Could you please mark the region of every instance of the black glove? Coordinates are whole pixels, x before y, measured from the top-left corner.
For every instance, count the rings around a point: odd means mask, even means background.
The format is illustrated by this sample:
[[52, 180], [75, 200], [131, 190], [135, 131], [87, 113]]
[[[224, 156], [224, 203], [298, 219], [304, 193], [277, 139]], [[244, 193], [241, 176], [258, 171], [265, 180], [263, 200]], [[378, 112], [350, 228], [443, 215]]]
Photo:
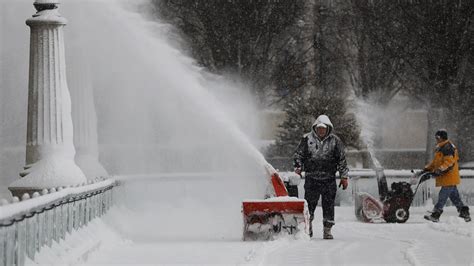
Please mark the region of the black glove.
[[432, 174], [428, 172], [425, 172], [421, 174], [421, 177], [419, 183], [421, 183], [425, 181], [430, 179], [432, 175]]
[[437, 169], [432, 173], [436, 176], [440, 176], [442, 173], [443, 172], [439, 169]]

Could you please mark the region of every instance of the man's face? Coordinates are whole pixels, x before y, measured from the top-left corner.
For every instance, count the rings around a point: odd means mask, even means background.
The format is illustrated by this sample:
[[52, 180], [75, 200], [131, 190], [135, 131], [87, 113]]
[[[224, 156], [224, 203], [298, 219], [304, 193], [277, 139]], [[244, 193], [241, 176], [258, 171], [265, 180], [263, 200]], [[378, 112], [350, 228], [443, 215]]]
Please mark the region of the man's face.
[[442, 137], [436, 136], [435, 137], [436, 141], [438, 144], [444, 141], [444, 139], [440, 138]]
[[322, 138], [326, 136], [327, 130], [327, 128], [322, 127], [318, 127], [316, 128], [316, 132], [318, 136], [318, 137]]

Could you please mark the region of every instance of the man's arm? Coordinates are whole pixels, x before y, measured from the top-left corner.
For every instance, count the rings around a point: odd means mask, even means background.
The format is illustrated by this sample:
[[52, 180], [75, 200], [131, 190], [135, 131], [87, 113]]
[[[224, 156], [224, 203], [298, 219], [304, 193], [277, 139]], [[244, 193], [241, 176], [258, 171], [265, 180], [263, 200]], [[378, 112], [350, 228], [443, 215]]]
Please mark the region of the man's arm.
[[296, 168], [301, 168], [303, 167], [307, 151], [307, 138], [305, 137], [303, 137], [298, 145], [296, 149], [293, 157], [294, 159], [293, 166]]
[[348, 175], [349, 170], [347, 166], [346, 158], [345, 153], [345, 146], [341, 140], [337, 137], [336, 140], [336, 158], [338, 158], [337, 167], [337, 169], [339, 173], [341, 178], [346, 178], [350, 177]]
[[443, 156], [443, 160], [441, 165], [440, 165], [438, 169], [433, 170], [439, 174], [443, 174], [450, 171], [454, 166], [456, 162], [455, 155], [455, 148], [451, 143], [447, 143], [449, 144], [444, 145], [440, 150]]

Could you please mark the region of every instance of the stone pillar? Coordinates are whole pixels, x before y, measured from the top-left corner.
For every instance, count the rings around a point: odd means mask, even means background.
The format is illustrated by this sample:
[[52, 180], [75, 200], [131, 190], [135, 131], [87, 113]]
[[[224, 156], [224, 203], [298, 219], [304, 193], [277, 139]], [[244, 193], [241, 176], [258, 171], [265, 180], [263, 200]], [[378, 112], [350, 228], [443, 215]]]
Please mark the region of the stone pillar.
[[20, 173], [21, 178], [10, 185], [9, 189], [15, 195], [21, 195], [22, 193], [36, 191], [46, 188], [79, 184], [87, 181], [83, 173], [74, 162], [75, 150], [73, 144], [73, 128], [71, 114], [71, 102], [66, 79], [65, 56], [63, 29], [67, 22], [58, 12], [59, 0], [36, 0], [34, 6], [38, 12], [25, 22], [31, 28], [30, 43], [30, 63], [29, 76], [26, 163], [25, 170]]
[[[84, 56], [76, 56], [77, 59], [71, 67], [73, 71], [68, 72], [71, 74], [69, 81], [71, 93], [72, 105], [72, 118], [74, 125], [74, 143], [76, 150], [75, 161], [88, 179], [93, 179], [102, 176], [109, 175], [99, 161], [98, 139], [97, 128], [97, 117], [94, 102], [93, 89], [89, 69], [87, 63], [83, 59], [88, 57]], [[77, 54], [81, 54], [81, 50], [77, 50]]]

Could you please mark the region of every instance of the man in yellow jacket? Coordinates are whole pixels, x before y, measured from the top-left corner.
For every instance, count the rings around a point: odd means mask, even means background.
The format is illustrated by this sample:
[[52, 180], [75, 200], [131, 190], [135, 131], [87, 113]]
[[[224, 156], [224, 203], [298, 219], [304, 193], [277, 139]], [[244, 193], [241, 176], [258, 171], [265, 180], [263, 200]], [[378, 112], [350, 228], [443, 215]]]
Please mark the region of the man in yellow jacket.
[[460, 178], [458, 164], [458, 152], [456, 146], [448, 139], [448, 135], [446, 129], [440, 129], [435, 134], [437, 144], [433, 160], [424, 168], [424, 171], [433, 172], [436, 177], [436, 187], [442, 186], [439, 194], [438, 201], [435, 206], [431, 215], [425, 215], [424, 218], [434, 222], [438, 222], [448, 198], [450, 198], [452, 202], [457, 208], [460, 217], [464, 219], [467, 223], [471, 220], [468, 206], [465, 206], [460, 198], [457, 186], [460, 182]]

